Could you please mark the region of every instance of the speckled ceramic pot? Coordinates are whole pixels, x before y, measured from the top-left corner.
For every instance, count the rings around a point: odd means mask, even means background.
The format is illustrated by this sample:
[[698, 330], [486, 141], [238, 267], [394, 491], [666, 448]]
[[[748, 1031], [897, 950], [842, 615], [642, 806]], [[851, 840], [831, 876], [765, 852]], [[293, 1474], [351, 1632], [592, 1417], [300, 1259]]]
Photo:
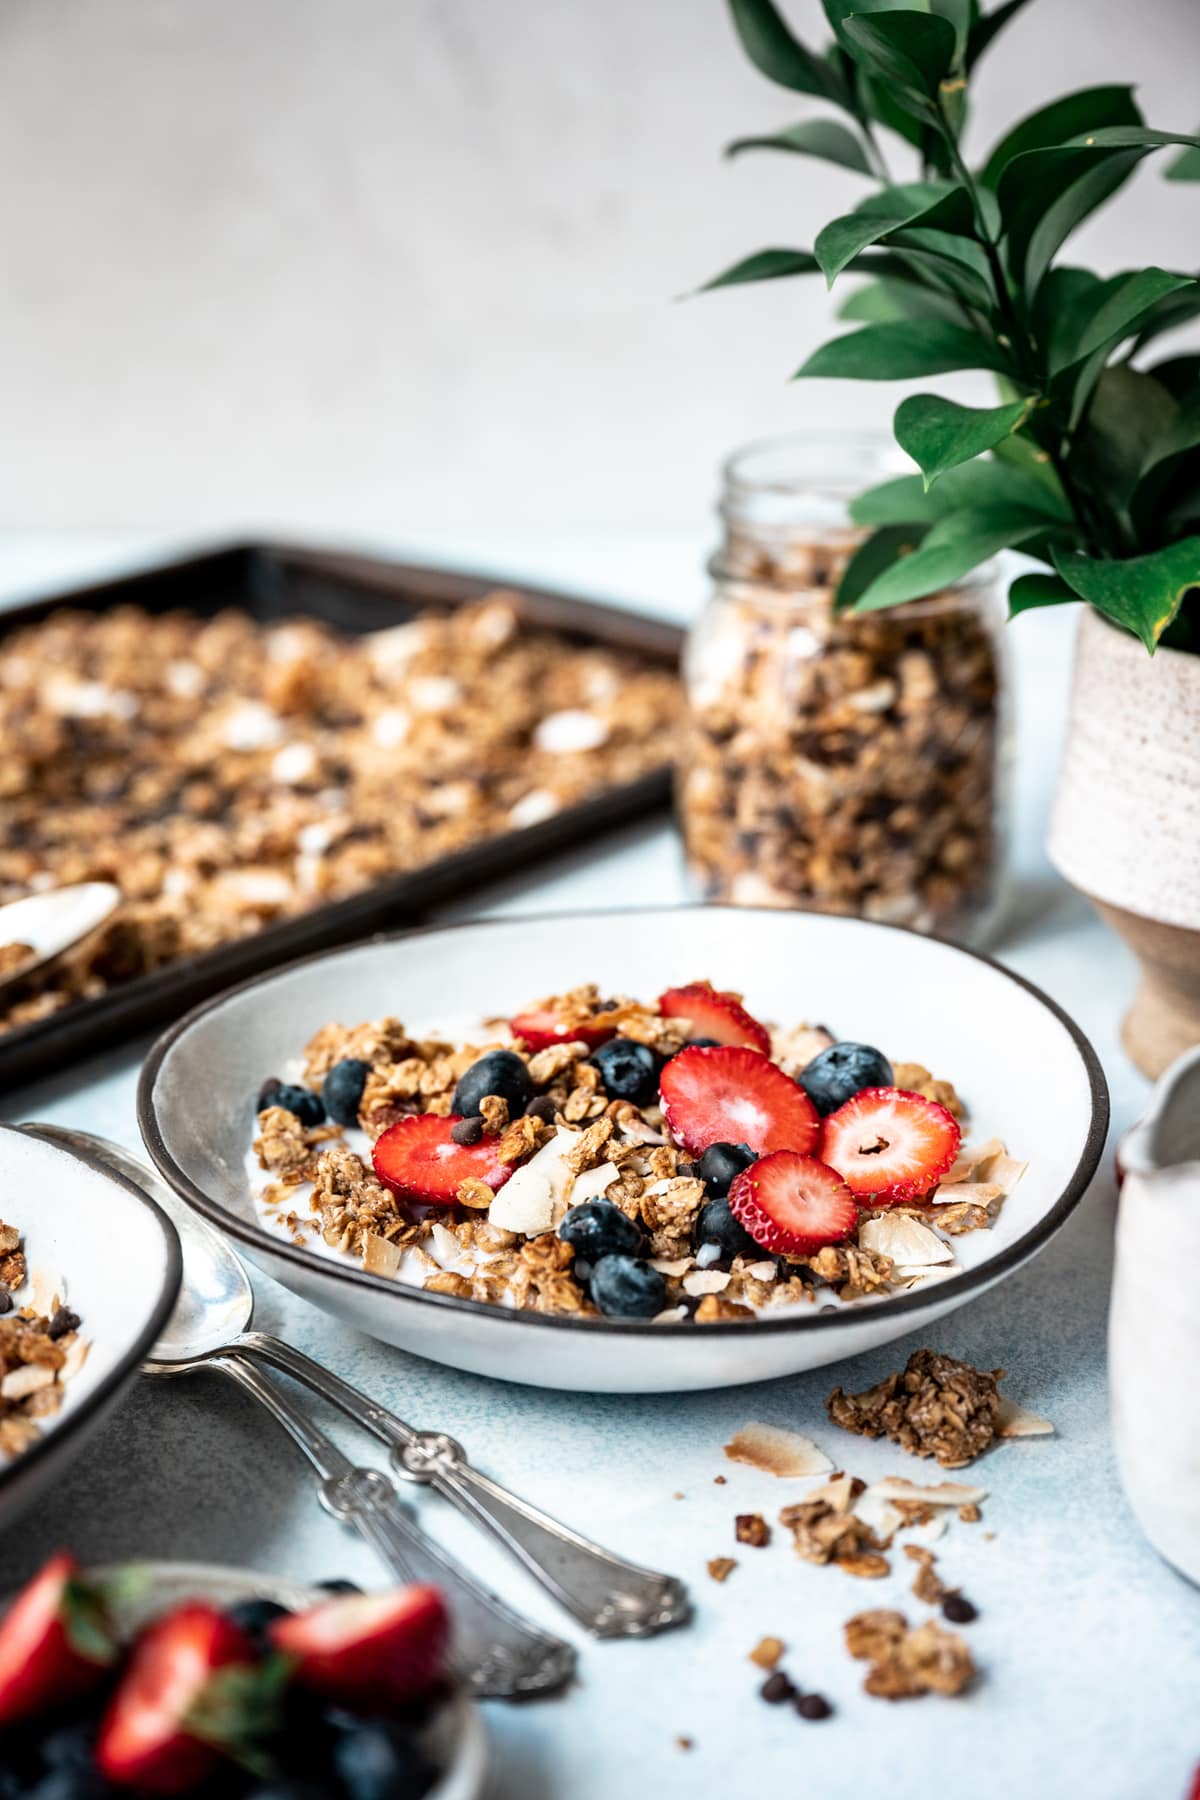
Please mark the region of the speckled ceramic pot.
[[1089, 608], [1083, 612], [1078, 636], [1068, 736], [1049, 835], [1048, 852], [1057, 869], [1087, 896], [1138, 956], [1143, 980], [1121, 1031], [1126, 1050], [1141, 1071], [1156, 1078], [1177, 1056], [1200, 1042], [1200, 657], [1160, 647], [1152, 659], [1137, 639], [1117, 629]]

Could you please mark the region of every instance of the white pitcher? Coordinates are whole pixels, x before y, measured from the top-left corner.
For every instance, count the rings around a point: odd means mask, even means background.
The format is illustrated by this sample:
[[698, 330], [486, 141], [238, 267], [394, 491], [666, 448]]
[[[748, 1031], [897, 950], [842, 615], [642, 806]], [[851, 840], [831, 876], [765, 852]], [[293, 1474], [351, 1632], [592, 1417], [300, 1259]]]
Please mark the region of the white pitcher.
[[1118, 1466], [1127, 1497], [1152, 1545], [1190, 1580], [1200, 1583], [1200, 1301], [1195, 1275], [1200, 1266], [1200, 1048], [1180, 1057], [1162, 1076], [1144, 1119], [1123, 1139], [1119, 1154], [1125, 1176], [1119, 1203], [1114, 1280], [1109, 1322], [1110, 1395]]

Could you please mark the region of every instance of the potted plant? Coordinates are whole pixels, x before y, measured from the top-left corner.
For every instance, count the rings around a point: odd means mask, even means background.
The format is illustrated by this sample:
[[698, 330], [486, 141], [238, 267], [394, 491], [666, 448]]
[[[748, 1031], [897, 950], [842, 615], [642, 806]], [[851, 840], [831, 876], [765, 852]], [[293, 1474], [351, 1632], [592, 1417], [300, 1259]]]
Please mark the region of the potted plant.
[[969, 93], [981, 56], [1028, 0], [1008, 0], [985, 13], [976, 0], [822, 0], [834, 42], [817, 51], [799, 41], [770, 0], [729, 0], [740, 42], [760, 71], [783, 87], [823, 103], [833, 114], [736, 141], [730, 152], [759, 149], [834, 161], [871, 184], [857, 208], [823, 226], [808, 249], [768, 249], [746, 258], [707, 284], [710, 289], [804, 274], [865, 276], [840, 311], [856, 328], [815, 350], [797, 376], [918, 380], [958, 370], [990, 370], [999, 388], [996, 405], [970, 408], [933, 393], [907, 397], [895, 412], [894, 437], [920, 470], [863, 492], [851, 515], [868, 534], [843, 574], [835, 606], [858, 613], [879, 611], [943, 590], [1004, 549], [1019, 550], [1042, 566], [1015, 578], [1008, 591], [1009, 614], [1084, 601], [1068, 741], [1050, 837], [1050, 856], [1136, 949], [1146, 978], [1125, 1027], [1125, 1043], [1138, 1066], [1154, 1074], [1200, 1035], [1200, 354], [1165, 354], [1157, 340], [1200, 313], [1200, 278], [1157, 265], [1103, 277], [1064, 258], [1070, 234], [1120, 189], [1147, 155], [1173, 148], [1169, 179], [1200, 179], [1200, 138], [1148, 128], [1127, 84], [1075, 91], [1018, 121], [979, 162], [963, 148]]

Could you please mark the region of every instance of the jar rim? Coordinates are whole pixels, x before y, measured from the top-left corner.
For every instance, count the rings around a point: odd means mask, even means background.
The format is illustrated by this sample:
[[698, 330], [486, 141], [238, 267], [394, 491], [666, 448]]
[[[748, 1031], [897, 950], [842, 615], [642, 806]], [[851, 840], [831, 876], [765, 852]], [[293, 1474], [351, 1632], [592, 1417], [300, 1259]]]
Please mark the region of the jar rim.
[[917, 471], [888, 433], [877, 430], [847, 431], [831, 430], [773, 434], [738, 446], [720, 465], [726, 497], [828, 495], [840, 498], [853, 495], [869, 482], [872, 473], [879, 478]]

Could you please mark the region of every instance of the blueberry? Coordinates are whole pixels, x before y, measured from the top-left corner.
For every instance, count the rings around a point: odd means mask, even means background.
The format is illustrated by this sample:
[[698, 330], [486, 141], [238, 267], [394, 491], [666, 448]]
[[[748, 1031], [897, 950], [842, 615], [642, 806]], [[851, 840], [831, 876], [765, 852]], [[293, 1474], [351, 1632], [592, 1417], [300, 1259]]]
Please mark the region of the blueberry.
[[334, 1751], [334, 1763], [348, 1800], [416, 1800], [432, 1786], [436, 1773], [425, 1754], [409, 1733], [398, 1727], [381, 1722], [370, 1722], [343, 1736]]
[[609, 1099], [627, 1100], [638, 1106], [648, 1105], [657, 1099], [660, 1061], [647, 1046], [626, 1038], [616, 1037], [596, 1049], [590, 1060], [599, 1072]]
[[360, 1059], [348, 1058], [335, 1063], [324, 1079], [322, 1091], [325, 1106], [330, 1118], [343, 1125], [354, 1126], [358, 1124], [358, 1111], [366, 1081], [370, 1071], [370, 1064]]
[[488, 1053], [471, 1065], [459, 1079], [452, 1100], [452, 1111], [464, 1117], [478, 1116], [483, 1098], [489, 1095], [497, 1095], [507, 1101], [510, 1118], [523, 1114], [533, 1095], [533, 1086], [526, 1062], [511, 1050], [497, 1050]]
[[709, 1199], [725, 1198], [736, 1175], [756, 1160], [756, 1154], [745, 1144], [733, 1144], [726, 1142], [715, 1142], [702, 1153], [699, 1164], [700, 1178], [704, 1181]]
[[559, 1225], [558, 1236], [574, 1248], [577, 1259], [582, 1258], [593, 1265], [602, 1257], [614, 1255], [635, 1256], [645, 1247], [641, 1228], [612, 1202], [601, 1198], [584, 1201], [570, 1208]]
[[719, 1040], [703, 1037], [697, 1037], [688, 1039], [687, 1048], [710, 1048], [723, 1047]]
[[864, 1088], [893, 1085], [893, 1072], [890, 1064], [880, 1051], [871, 1046], [852, 1042], [838, 1042], [819, 1053], [799, 1074], [799, 1083], [822, 1117], [832, 1113]]
[[363, 1590], [358, 1584], [343, 1578], [333, 1578], [322, 1581], [317, 1584], [320, 1589], [332, 1596], [341, 1597], [361, 1594]]
[[98, 1727], [98, 1719], [82, 1718], [48, 1731], [41, 1742], [41, 1755], [47, 1769], [78, 1769], [91, 1770], [93, 1766], [93, 1750]]
[[306, 1127], [320, 1126], [325, 1120], [325, 1108], [320, 1097], [309, 1089], [296, 1084], [280, 1084], [270, 1104], [292, 1112]]
[[277, 1077], [270, 1077], [262, 1084], [256, 1103], [256, 1111], [261, 1112], [277, 1103], [277, 1096], [283, 1084]]
[[731, 1212], [727, 1197], [708, 1201], [701, 1210], [696, 1223], [695, 1238], [697, 1246], [709, 1243], [718, 1245], [724, 1256], [744, 1255], [761, 1257], [766, 1254]]
[[116, 1792], [98, 1771], [89, 1768], [61, 1767], [49, 1772], [32, 1787], [25, 1790], [26, 1800], [105, 1800]]
[[601, 1312], [609, 1316], [633, 1318], [649, 1318], [663, 1310], [667, 1299], [666, 1283], [662, 1275], [643, 1260], [625, 1254], [610, 1254], [599, 1260], [592, 1271], [591, 1284], [592, 1298]]
[[264, 1643], [271, 1625], [277, 1620], [288, 1615], [288, 1608], [266, 1599], [250, 1598], [228, 1608], [228, 1617], [256, 1644]]

